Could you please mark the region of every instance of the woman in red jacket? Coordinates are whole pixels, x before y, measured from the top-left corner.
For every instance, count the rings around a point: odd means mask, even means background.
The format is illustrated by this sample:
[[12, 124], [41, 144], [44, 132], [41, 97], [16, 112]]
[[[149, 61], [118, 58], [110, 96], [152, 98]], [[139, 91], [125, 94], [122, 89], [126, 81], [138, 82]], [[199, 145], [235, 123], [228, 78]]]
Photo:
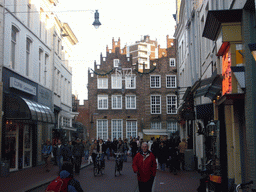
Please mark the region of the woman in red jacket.
[[156, 160], [154, 155], [148, 149], [148, 144], [145, 142], [144, 142], [141, 147], [142, 151], [136, 154], [133, 160], [133, 165], [132, 163], [133, 171], [138, 174], [137, 175], [139, 187], [139, 191], [142, 192], [150, 192], [152, 191], [152, 187], [156, 173]]

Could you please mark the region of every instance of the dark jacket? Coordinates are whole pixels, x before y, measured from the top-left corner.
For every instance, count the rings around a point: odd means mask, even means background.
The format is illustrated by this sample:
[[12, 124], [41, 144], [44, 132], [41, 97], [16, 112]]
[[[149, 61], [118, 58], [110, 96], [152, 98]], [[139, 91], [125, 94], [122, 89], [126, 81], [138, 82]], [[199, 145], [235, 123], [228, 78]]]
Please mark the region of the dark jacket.
[[84, 145], [82, 143], [78, 143], [74, 145], [72, 154], [74, 155], [72, 156], [84, 156]]
[[116, 153], [117, 149], [118, 141], [116, 140], [112, 142], [112, 148]]
[[109, 149], [107, 148], [111, 149], [111, 141], [106, 141], [105, 145], [106, 143], [106, 148]]
[[56, 146], [56, 156], [63, 156], [64, 152], [64, 146], [62, 145], [59, 147], [57, 144]]
[[118, 143], [116, 152], [119, 153], [124, 153], [124, 144], [123, 143], [121, 144]]
[[166, 146], [164, 146], [166, 145], [162, 146], [160, 144], [159, 149], [158, 159], [159, 163], [163, 164], [161, 163], [166, 163], [167, 162], [168, 154], [168, 150]]
[[[105, 145], [107, 144], [102, 143], [102, 153], [106, 153], [107, 146]], [[100, 152], [100, 144], [98, 142], [97, 147], [97, 152]]]
[[151, 145], [151, 150], [155, 157], [158, 158], [159, 152], [159, 145], [156, 141], [152, 143], [154, 144]]

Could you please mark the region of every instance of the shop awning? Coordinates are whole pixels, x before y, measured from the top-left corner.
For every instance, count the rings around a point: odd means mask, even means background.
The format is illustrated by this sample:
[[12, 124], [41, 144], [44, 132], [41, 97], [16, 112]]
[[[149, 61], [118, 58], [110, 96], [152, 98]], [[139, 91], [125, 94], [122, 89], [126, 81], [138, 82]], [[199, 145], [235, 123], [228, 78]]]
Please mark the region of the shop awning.
[[167, 130], [165, 129], [143, 129], [143, 133], [146, 135], [168, 135]]
[[240, 9], [234, 10], [234, 9], [232, 10], [212, 10], [208, 11], [207, 17], [204, 29], [203, 34], [202, 36], [214, 41], [216, 39], [222, 23], [228, 23], [237, 22], [241, 22], [242, 16], [242, 10]]
[[213, 74], [212, 77], [201, 80], [200, 86], [197, 90], [195, 94], [195, 98], [197, 97], [204, 96], [209, 98], [212, 99], [221, 91], [222, 87], [222, 76], [217, 74]]
[[48, 106], [43, 105], [31, 100], [21, 97], [8, 94], [9, 95], [5, 95], [5, 109], [4, 114], [6, 119], [19, 120], [25, 120], [36, 121], [54, 124], [55, 123], [55, 119], [54, 114]]

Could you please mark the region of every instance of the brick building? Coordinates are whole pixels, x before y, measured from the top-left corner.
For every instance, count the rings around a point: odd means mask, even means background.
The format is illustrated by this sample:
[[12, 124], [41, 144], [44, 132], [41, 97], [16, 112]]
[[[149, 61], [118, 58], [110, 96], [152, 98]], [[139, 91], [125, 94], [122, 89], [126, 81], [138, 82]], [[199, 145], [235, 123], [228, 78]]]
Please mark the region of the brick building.
[[165, 53], [156, 58], [151, 58], [149, 68], [144, 65], [142, 69], [139, 69], [138, 62], [133, 63], [133, 54], [127, 54], [127, 48], [120, 49], [120, 39], [112, 42], [112, 49], [107, 48], [106, 58], [101, 55], [100, 64], [94, 63], [94, 70], [88, 70], [88, 96], [91, 125], [89, 129], [89, 136], [91, 139], [95, 138], [112, 139], [135, 137], [139, 136], [147, 140], [152, 136], [158, 137], [164, 135], [169, 135], [177, 130], [177, 86], [175, 58], [175, 41], [167, 36], [167, 48], [163, 49], [158, 46], [158, 50]]

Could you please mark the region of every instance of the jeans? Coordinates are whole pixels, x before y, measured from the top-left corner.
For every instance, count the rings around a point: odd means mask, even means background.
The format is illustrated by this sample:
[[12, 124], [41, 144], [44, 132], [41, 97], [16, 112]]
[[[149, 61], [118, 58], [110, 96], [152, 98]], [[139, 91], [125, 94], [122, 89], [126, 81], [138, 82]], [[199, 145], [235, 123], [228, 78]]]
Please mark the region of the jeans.
[[110, 157], [110, 149], [108, 147], [106, 151], [107, 157], [108, 161]]
[[123, 158], [126, 163], [127, 161], [127, 150], [125, 150], [124, 153], [124, 157]]
[[56, 156], [57, 164], [59, 168], [59, 171], [61, 171], [63, 163], [63, 156]]
[[79, 173], [80, 171], [81, 164], [82, 156], [75, 156], [74, 158], [75, 172], [75, 173]]
[[162, 171], [165, 171], [165, 163], [160, 163], [160, 167]]
[[87, 160], [89, 156], [89, 150], [85, 150], [84, 153], [85, 151], [85, 160]]

